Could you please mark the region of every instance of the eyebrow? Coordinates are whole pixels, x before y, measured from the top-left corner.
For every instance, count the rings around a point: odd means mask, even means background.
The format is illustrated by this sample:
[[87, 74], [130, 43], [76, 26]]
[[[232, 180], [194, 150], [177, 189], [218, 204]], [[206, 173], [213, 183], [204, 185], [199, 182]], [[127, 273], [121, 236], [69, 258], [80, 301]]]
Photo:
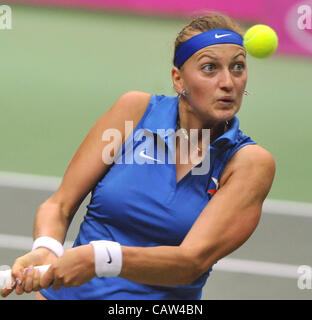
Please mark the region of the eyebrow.
[[209, 54], [205, 54], [201, 56], [198, 58], [198, 61], [205, 57], [207, 57], [213, 60], [218, 60], [216, 57], [208, 55]]
[[242, 52], [240, 52], [240, 53], [233, 57], [233, 59], [235, 59], [241, 55], [246, 58], [246, 54]]
[[[205, 57], [207, 57], [213, 60], [218, 60], [218, 58], [217, 57], [206, 54], [203, 55], [198, 58], [198, 61]], [[233, 60], [237, 58], [241, 55], [244, 57], [246, 57], [246, 55], [242, 52], [239, 53], [231, 59]]]

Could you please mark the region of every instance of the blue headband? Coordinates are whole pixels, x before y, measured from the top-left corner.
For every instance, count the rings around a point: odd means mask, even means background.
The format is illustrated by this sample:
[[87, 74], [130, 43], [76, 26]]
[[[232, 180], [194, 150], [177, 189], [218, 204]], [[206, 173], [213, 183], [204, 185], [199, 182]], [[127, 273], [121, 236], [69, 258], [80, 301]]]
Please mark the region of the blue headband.
[[228, 43], [235, 44], [239, 45], [243, 47], [243, 38], [236, 32], [232, 30], [226, 29], [213, 29], [199, 34], [191, 38], [180, 45], [176, 51], [174, 60], [174, 64], [178, 69], [182, 66], [186, 60], [199, 50], [205, 47], [218, 44], [224, 44]]

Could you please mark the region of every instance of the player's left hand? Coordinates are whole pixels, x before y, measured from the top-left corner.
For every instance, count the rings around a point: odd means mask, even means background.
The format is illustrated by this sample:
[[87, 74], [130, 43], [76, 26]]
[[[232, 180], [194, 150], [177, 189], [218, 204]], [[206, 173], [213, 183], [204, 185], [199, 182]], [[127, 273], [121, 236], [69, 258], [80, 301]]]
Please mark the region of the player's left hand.
[[44, 288], [48, 288], [52, 285], [54, 290], [59, 290], [62, 286], [66, 287], [79, 286], [87, 282], [96, 276], [95, 271], [94, 256], [94, 252], [93, 248], [91, 244], [73, 248], [66, 250], [62, 256], [54, 263], [50, 267], [44, 276], [40, 279], [40, 287]]

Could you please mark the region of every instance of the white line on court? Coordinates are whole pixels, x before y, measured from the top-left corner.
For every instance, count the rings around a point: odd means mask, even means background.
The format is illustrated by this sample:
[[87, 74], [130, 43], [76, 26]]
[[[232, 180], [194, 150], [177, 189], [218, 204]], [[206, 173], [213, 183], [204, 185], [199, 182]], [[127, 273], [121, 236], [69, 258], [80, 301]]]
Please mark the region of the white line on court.
[[213, 266], [213, 270], [220, 271], [257, 275], [278, 277], [289, 278], [298, 278], [298, 273], [297, 271], [299, 266], [287, 264], [273, 263], [266, 262], [260, 261], [255, 261], [239, 259], [228, 258], [224, 258]]
[[[32, 247], [33, 242], [33, 238], [25, 236], [15, 235], [4, 234], [0, 234], [0, 248], [11, 249], [17, 250], [30, 251]], [[71, 248], [73, 243], [72, 241], [65, 241], [64, 246], [65, 249]]]
[[0, 187], [11, 187], [16, 188], [27, 189], [47, 191], [56, 191], [61, 183], [61, 178], [58, 177], [44, 176], [28, 174], [5, 172], [0, 172]]
[[312, 218], [312, 203], [307, 203], [290, 201], [282, 200], [272, 200], [268, 199], [264, 201], [263, 208], [263, 212], [265, 213], [282, 215], [293, 216]]
[[[43, 176], [37, 175], [16, 173], [6, 172], [0, 172], [0, 187], [11, 187], [16, 188], [38, 190], [54, 192], [58, 188], [61, 183], [62, 178], [58, 177]], [[276, 214], [281, 215], [303, 217], [308, 218], [312, 218], [312, 203], [307, 203], [290, 201], [282, 200], [274, 200], [268, 199], [264, 201], [263, 209], [263, 213], [270, 214]]]
[[[216, 264], [212, 267], [216, 271], [220, 271], [244, 274], [250, 274], [257, 275], [278, 277], [289, 278], [298, 278], [298, 274], [297, 271], [299, 266], [284, 264], [263, 262], [229, 258], [223, 258]], [[4, 234], [0, 234], [0, 248], [20, 250], [27, 251], [31, 250], [33, 239], [30, 237], [14, 235]], [[66, 241], [64, 245], [65, 249], [71, 248], [73, 241]], [[6, 261], [0, 261], [0, 264], [6, 264]]]

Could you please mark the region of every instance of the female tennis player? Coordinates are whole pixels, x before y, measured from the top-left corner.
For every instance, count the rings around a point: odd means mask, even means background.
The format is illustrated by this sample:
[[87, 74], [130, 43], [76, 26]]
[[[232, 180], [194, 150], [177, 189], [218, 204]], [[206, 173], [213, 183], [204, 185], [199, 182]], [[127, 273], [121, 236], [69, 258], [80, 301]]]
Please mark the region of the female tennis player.
[[[239, 130], [239, 121], [236, 115], [241, 105], [247, 81], [246, 52], [243, 45], [242, 32], [238, 25], [225, 15], [213, 13], [195, 19], [180, 32], [175, 42], [174, 63], [171, 73], [174, 88], [178, 95], [173, 97], [145, 93], [137, 91], [124, 94], [94, 125], [74, 156], [68, 167], [58, 190], [40, 206], [35, 219], [34, 234], [34, 243], [32, 251], [17, 259], [11, 269], [15, 280], [10, 288], [3, 289], [1, 293], [5, 297], [15, 289], [16, 293], [39, 291], [36, 299], [200, 299], [203, 287], [215, 263], [242, 245], [254, 231], [259, 221], [263, 202], [269, 192], [275, 172], [275, 163], [271, 154]], [[73, 247], [64, 252], [62, 245], [69, 225], [80, 204], [91, 190], [93, 195]], [[50, 268], [43, 277], [31, 266], [51, 264]], [[199, 130], [197, 143], [193, 145], [192, 129]], [[125, 124], [128, 120], [133, 124], [132, 132]], [[172, 141], [175, 131], [184, 133]]]

